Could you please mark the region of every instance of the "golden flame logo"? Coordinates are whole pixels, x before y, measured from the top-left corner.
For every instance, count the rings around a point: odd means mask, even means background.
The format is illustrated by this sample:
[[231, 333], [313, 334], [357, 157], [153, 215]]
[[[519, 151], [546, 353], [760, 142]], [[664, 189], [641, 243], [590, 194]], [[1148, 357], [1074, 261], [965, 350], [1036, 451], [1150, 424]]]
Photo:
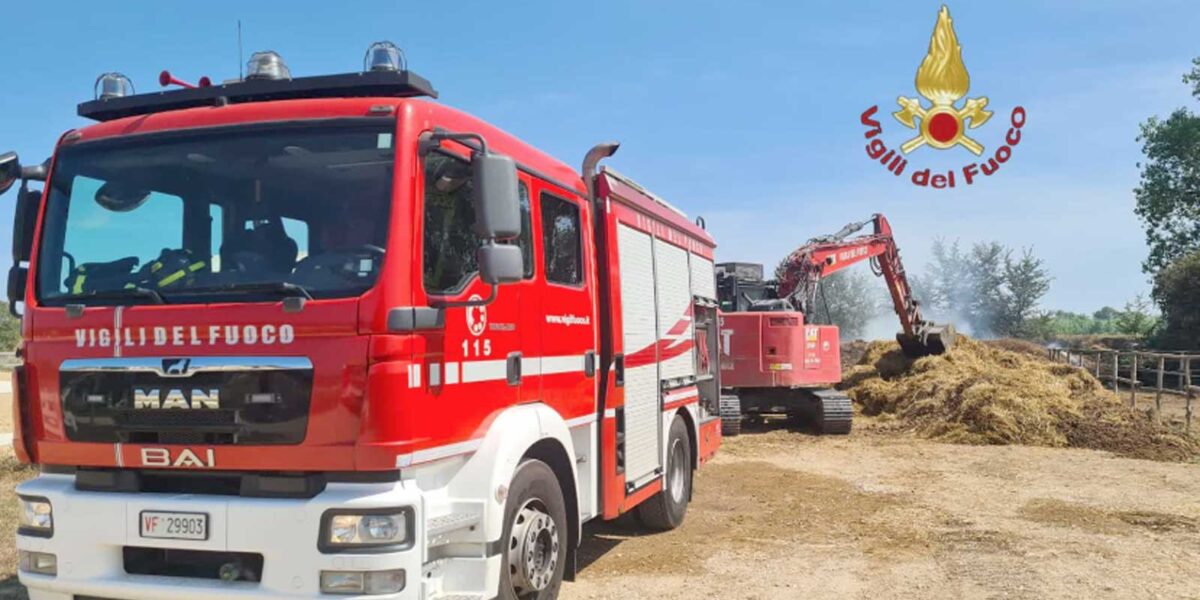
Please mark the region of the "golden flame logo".
[[[917, 91], [933, 104], [929, 109], [924, 108], [919, 99], [900, 96], [897, 101], [901, 109], [892, 115], [905, 126], [919, 131], [919, 135], [901, 145], [901, 151], [907, 154], [926, 144], [939, 150], [961, 145], [978, 156], [985, 150], [982, 145], [966, 135], [965, 130], [980, 127], [992, 116], [992, 112], [985, 110], [989, 100], [985, 97], [967, 99], [960, 109], [954, 104], [968, 92], [970, 79], [962, 58], [962, 51], [947, 7], [943, 5], [940, 9], [927, 54], [918, 68], [915, 82]], [[920, 119], [919, 126], [914, 119]]]

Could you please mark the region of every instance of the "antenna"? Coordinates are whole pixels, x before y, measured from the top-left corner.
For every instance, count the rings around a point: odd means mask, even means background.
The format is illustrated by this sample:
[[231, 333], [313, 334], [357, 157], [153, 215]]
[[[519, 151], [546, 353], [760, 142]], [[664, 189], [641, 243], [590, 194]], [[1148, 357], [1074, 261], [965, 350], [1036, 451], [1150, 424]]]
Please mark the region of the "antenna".
[[244, 67], [242, 43], [242, 28], [240, 18], [237, 21], [237, 31], [238, 53], [239, 81], [240, 80], [244, 79]]

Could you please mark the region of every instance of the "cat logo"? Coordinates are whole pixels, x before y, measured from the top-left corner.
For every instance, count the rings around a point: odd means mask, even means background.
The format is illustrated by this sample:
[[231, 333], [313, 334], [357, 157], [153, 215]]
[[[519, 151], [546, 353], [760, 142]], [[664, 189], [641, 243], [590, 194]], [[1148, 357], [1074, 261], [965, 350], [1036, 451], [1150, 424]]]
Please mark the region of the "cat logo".
[[141, 448], [141, 464], [146, 467], [202, 468], [215, 468], [215, 452], [212, 448], [204, 449], [200, 455], [192, 450], [186, 448], [180, 451], [173, 458], [172, 451], [166, 448]]
[[133, 409], [201, 409], [216, 410], [220, 409], [219, 390], [215, 388], [206, 391], [201, 389], [191, 389], [189, 394], [185, 394], [184, 390], [176, 388], [167, 390], [164, 398], [163, 390], [156, 388], [135, 388], [133, 395]]

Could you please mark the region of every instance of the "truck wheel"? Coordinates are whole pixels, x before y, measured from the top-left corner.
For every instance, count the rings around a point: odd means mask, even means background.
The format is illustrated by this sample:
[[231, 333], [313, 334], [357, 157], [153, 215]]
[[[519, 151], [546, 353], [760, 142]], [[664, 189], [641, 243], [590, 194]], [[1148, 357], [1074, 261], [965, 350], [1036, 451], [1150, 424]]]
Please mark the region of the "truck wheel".
[[549, 600], [557, 597], [564, 572], [568, 550], [568, 524], [563, 496], [558, 480], [548, 465], [538, 460], [526, 460], [519, 465], [511, 483], [505, 506], [505, 524], [502, 536], [504, 543], [499, 597], [506, 600]]
[[722, 394], [719, 399], [719, 415], [721, 419], [723, 436], [735, 436], [740, 435], [743, 417], [742, 415], [740, 398], [735, 394]]
[[669, 431], [664, 486], [661, 491], [638, 506], [638, 515], [641, 521], [647, 528], [663, 531], [674, 529], [683, 523], [691, 495], [692, 479], [693, 472], [692, 468], [691, 451], [686, 422], [680, 417], [676, 415]]

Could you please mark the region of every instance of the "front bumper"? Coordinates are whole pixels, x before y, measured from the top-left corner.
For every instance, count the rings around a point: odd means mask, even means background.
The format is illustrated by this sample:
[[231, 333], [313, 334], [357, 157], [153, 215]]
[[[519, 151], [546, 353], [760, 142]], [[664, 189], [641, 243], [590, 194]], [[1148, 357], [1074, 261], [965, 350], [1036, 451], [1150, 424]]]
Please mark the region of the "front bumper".
[[[83, 492], [76, 490], [71, 475], [42, 475], [18, 486], [18, 494], [48, 498], [53, 506], [54, 533], [52, 538], [17, 535], [17, 549], [56, 554], [58, 561], [57, 577], [20, 573], [20, 581], [29, 588], [31, 600], [72, 600], [76, 595], [118, 600], [209, 600], [233, 598], [258, 599], [349, 598], [353, 596], [322, 595], [319, 590], [320, 570], [406, 570], [407, 584], [399, 594], [363, 597], [386, 600], [417, 598], [421, 588], [424, 510], [421, 492], [403, 483], [366, 484], [330, 483], [324, 491], [311, 499], [276, 499], [178, 494]], [[322, 553], [318, 548], [321, 515], [328, 509], [390, 508], [411, 507], [414, 524], [412, 543], [402, 550], [374, 553]], [[231, 552], [260, 553], [264, 558], [260, 582], [224, 582], [220, 580], [126, 574], [122, 549], [127, 546]], [[140, 537], [139, 514], [143, 511], [203, 512], [209, 515], [209, 540], [199, 541], [147, 539]]]

